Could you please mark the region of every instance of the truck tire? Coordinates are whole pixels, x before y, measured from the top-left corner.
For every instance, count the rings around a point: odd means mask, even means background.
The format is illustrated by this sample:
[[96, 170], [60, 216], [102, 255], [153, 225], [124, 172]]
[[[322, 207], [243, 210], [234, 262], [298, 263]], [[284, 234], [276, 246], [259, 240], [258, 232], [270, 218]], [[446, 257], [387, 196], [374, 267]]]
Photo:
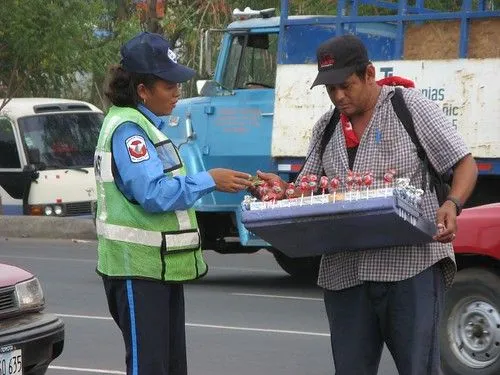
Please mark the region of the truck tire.
[[441, 357], [443, 369], [446, 375], [500, 375], [500, 277], [494, 273], [480, 268], [471, 268], [459, 271], [452, 287], [447, 293], [444, 312], [441, 323], [440, 332]]
[[298, 280], [312, 282], [316, 283], [318, 275], [319, 267], [321, 256], [312, 257], [292, 258], [287, 256], [281, 252], [277, 250], [273, 250], [273, 254], [279, 266], [286, 272], [294, 278]]

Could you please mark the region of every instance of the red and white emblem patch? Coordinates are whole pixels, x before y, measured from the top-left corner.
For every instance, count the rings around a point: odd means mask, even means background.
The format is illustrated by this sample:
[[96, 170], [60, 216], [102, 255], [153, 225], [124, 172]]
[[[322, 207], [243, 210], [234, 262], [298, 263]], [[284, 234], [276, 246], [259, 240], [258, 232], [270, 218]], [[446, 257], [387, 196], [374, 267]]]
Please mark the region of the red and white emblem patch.
[[142, 136], [135, 135], [135, 136], [130, 137], [126, 140], [126, 144], [131, 161], [135, 163], [144, 161], [149, 159], [149, 155], [145, 141]]

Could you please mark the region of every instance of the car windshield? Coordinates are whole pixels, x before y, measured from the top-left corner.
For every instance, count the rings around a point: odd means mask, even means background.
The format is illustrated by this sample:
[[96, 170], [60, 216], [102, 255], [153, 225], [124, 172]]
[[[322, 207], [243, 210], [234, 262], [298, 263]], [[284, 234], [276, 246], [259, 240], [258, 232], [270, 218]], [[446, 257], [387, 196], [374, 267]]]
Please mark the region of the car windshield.
[[18, 119], [18, 123], [26, 146], [31, 163], [44, 165], [46, 169], [57, 169], [70, 167], [92, 167], [95, 149], [103, 119], [103, 114], [93, 112], [91, 113], [69, 113], [47, 114], [25, 117]]

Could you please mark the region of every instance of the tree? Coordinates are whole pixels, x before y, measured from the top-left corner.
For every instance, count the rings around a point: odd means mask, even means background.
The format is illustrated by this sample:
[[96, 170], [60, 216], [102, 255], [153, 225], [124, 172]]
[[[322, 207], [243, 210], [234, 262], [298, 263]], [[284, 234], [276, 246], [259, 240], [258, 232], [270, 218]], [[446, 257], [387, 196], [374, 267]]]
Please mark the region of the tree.
[[[199, 66], [200, 32], [205, 29], [213, 28], [218, 29], [224, 29], [232, 20], [232, 12], [236, 7], [243, 11], [245, 2], [238, 0], [167, 0], [165, 4], [165, 14], [160, 22], [165, 35], [177, 49], [183, 63], [197, 69]], [[334, 14], [336, 9], [336, 0], [290, 0], [290, 14], [323, 14], [327, 8]], [[245, 3], [255, 9], [276, 8], [279, 15], [280, 0], [253, 0]], [[184, 96], [192, 96], [195, 92], [195, 81], [193, 80], [183, 86]], [[214, 57], [218, 56], [214, 52]]]
[[0, 65], [0, 97], [4, 98], [0, 105], [0, 110], [13, 96], [60, 96], [71, 93], [74, 89], [90, 82], [95, 72], [102, 72], [110, 61], [117, 61], [119, 46], [122, 41], [138, 30], [138, 23], [128, 22], [114, 23], [113, 4], [104, 0], [4, 0], [0, 9]]

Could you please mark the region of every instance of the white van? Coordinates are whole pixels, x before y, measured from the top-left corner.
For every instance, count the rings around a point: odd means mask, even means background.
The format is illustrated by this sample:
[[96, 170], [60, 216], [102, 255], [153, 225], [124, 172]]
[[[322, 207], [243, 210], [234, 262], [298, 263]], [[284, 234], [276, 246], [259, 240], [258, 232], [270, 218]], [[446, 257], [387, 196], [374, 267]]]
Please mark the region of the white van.
[[14, 214], [57, 216], [91, 215], [96, 197], [96, 189], [93, 165], [93, 157], [103, 119], [103, 112], [90, 103], [74, 100], [42, 98], [13, 98], [0, 112], [0, 194], [2, 198], [4, 215]]

